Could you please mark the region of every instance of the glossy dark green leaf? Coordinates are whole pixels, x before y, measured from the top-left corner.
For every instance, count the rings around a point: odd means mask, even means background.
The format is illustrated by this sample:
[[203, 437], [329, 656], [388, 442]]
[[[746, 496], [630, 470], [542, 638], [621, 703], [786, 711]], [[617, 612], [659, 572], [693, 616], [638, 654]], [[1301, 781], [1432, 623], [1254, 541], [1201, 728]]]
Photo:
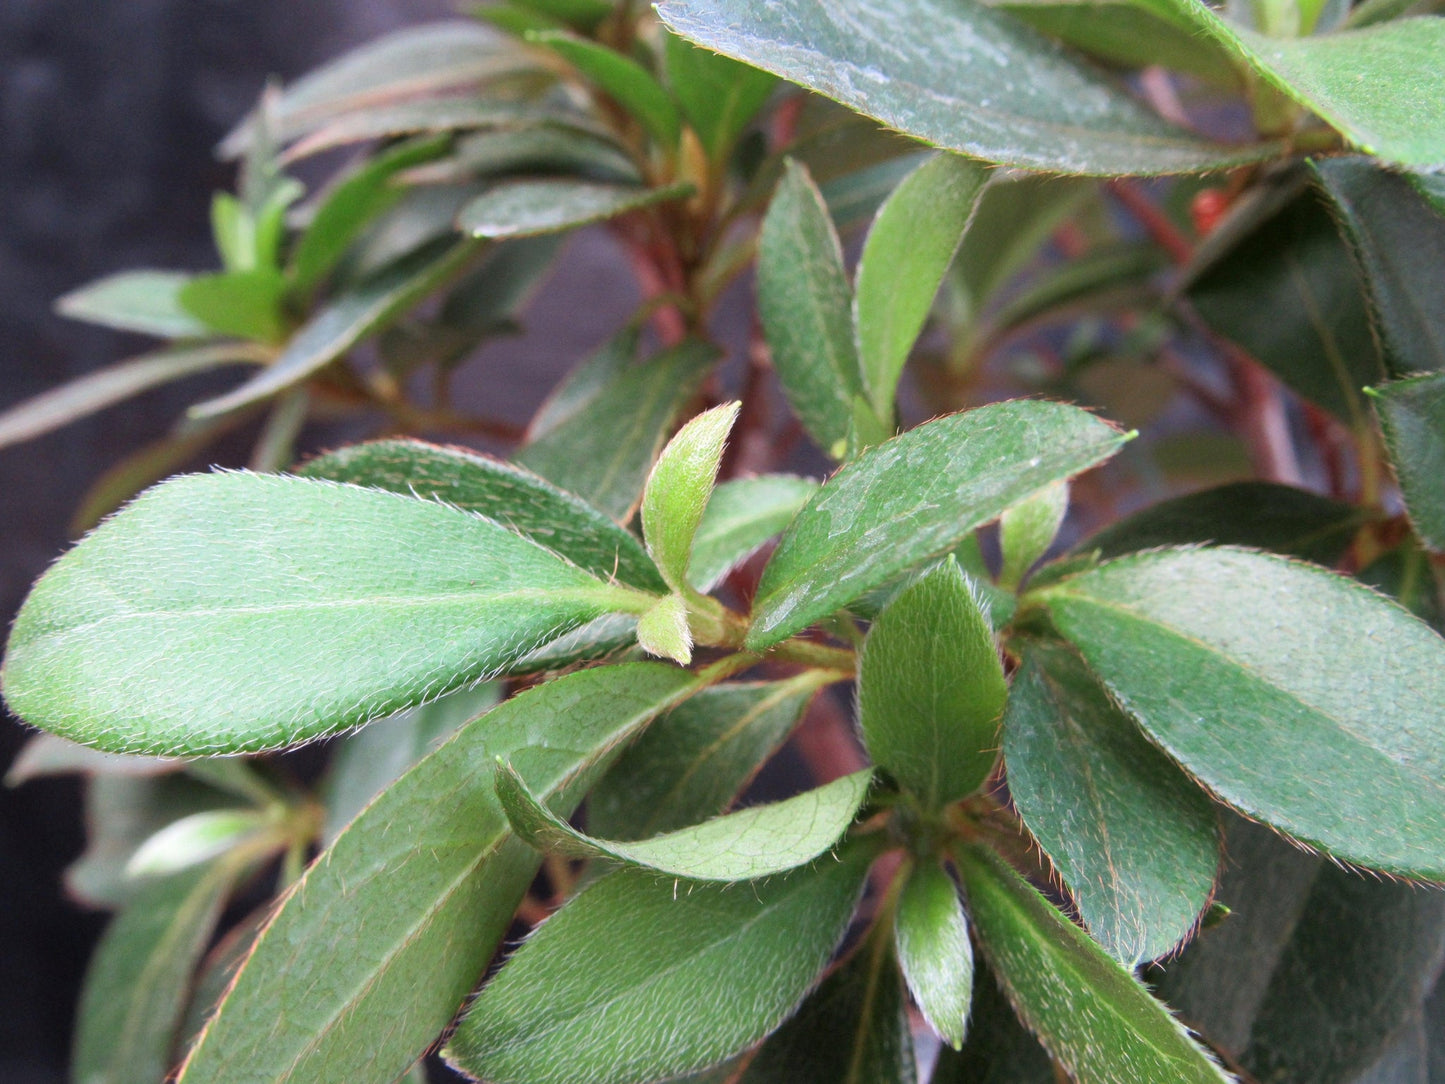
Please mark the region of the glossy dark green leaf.
[[301, 293], [311, 290], [333, 269], [363, 228], [400, 198], [403, 190], [394, 183], [394, 176], [400, 171], [434, 159], [448, 148], [450, 139], [437, 138], [406, 143], [378, 154], [334, 185], [327, 193], [297, 242], [289, 264], [289, 272], [294, 288]]
[[932, 307], [940, 285], [958, 249], [989, 174], [985, 165], [943, 152], [927, 160], [900, 183], [880, 208], [868, 234], [857, 270], [855, 307], [859, 358], [863, 381], [878, 418], [891, 422], [899, 377]]
[[687, 38], [822, 93], [893, 128], [941, 147], [990, 161], [1067, 173], [1169, 173], [1211, 169], [1259, 155], [1256, 149], [1215, 145], [1165, 122], [1076, 57], [1009, 16], [973, 2], [844, 0], [824, 6], [805, 0], [777, 3], [754, 0], [702, 3], [697, 0], [663, 0], [658, 11], [671, 29]]
[[727, 572], [784, 529], [803, 505], [819, 488], [815, 481], [790, 475], [770, 474], [724, 482], [714, 489], [695, 535], [688, 579], [695, 589], [705, 592], [716, 586]]
[[988, 961], [1019, 1015], [1060, 1065], [1075, 1079], [1142, 1084], [1181, 1084], [1192, 1081], [1224, 1082], [1232, 1080], [1148, 991], [991, 851], [977, 846], [959, 850], [958, 858], [971, 919]]
[[1045, 555], [1055, 538], [1067, 512], [1070, 491], [1066, 482], [1056, 482], [1005, 511], [1000, 521], [1000, 545], [1002, 552], [1000, 587], [1015, 590], [1036, 562]]
[[496, 777], [497, 794], [517, 834], [538, 850], [580, 858], [609, 858], [654, 872], [693, 880], [734, 882], [762, 878], [791, 870], [810, 862], [837, 843], [852, 822], [869, 789], [873, 772], [865, 769], [779, 802], [753, 806], [637, 842], [600, 839], [578, 831], [544, 806], [514, 769], [499, 765]]
[[525, 237], [567, 230], [613, 218], [660, 203], [682, 199], [692, 194], [693, 188], [689, 183], [652, 188], [567, 179], [540, 179], [502, 182], [466, 204], [458, 216], [459, 229], [477, 238], [498, 239]]
[[681, 118], [672, 99], [654, 76], [634, 60], [602, 44], [563, 32], [543, 32], [529, 35], [529, 41], [554, 51], [579, 71], [641, 123], [657, 143], [667, 149], [676, 146], [681, 130]]
[[1064, 646], [1039, 644], [1028, 649], [1010, 692], [1003, 739], [1010, 793], [1023, 820], [1068, 886], [1086, 927], [1111, 955], [1131, 967], [1166, 954], [1191, 933], [1211, 896], [1220, 857], [1214, 813], [1205, 794], [1141, 734], [1134, 722], [1115, 705], [1076, 655]]
[[737, 62], [712, 51], [699, 48], [673, 34], [666, 34], [663, 44], [663, 60], [670, 88], [687, 119], [696, 131], [705, 151], [715, 160], [721, 159], [731, 149], [737, 138], [770, 97], [777, 79], [771, 74]]
[[687, 576], [696, 534], [715, 484], [727, 436], [731, 431], [741, 404], [735, 401], [708, 410], [687, 422], [665, 447], [653, 467], [645, 487], [641, 507], [641, 524], [647, 549], [669, 586], [678, 593], [687, 589]]
[[1445, 72], [1437, 61], [1445, 45], [1445, 24], [1434, 18], [1403, 19], [1366, 28], [1291, 39], [1267, 36], [1227, 20], [1199, 0], [1172, 0], [1169, 6], [1192, 20], [1203, 30], [1239, 54], [1271, 84], [1320, 116], [1368, 153], [1408, 166], [1430, 167], [1445, 164], [1445, 120], [1433, 106], [1445, 95]]
[[1327, 209], [1313, 192], [1306, 192], [1252, 233], [1190, 286], [1189, 298], [1205, 321], [1216, 331], [1240, 346], [1297, 392], [1356, 426], [1364, 420], [1360, 389], [1381, 380], [1384, 371], [1379, 349], [1372, 335], [1366, 301], [1348, 249]]
[[587, 824], [592, 833], [612, 839], [638, 840], [685, 827], [723, 812], [766, 759], [783, 743], [821, 683], [812, 674], [776, 683], [731, 683], [707, 689], [657, 720], [625, 751], [589, 795]]
[[875, 933], [819, 985], [790, 1020], [766, 1041], [738, 1080], [738, 1084], [916, 1084], [917, 1073], [902, 984], [888, 937]]
[[864, 391], [851, 311], [852, 293], [845, 273], [841, 246], [822, 198], [805, 167], [788, 159], [760, 232], [757, 272], [758, 308], [778, 376], [789, 402], [817, 444], [835, 458], [841, 458], [852, 426], [852, 401]]
[[1325, 158], [1312, 164], [1316, 174], [1339, 213], [1343, 229], [1361, 269], [1390, 369], [1395, 376], [1445, 369], [1445, 288], [1437, 269], [1445, 262], [1445, 212], [1431, 205], [1404, 176], [1385, 170], [1366, 157]]
[[1103, 529], [1074, 548], [1077, 554], [1096, 550], [1106, 559], [1127, 553], [1161, 547], [1205, 543], [1251, 547], [1300, 558], [1328, 566], [1338, 560], [1368, 516], [1361, 508], [1288, 486], [1252, 481], [1228, 484], [1155, 503]]
[[663, 592], [667, 586], [636, 537], [583, 501], [525, 469], [469, 450], [395, 438], [353, 445], [309, 461], [296, 472], [302, 475], [434, 499], [456, 508], [477, 513], [530, 538], [600, 578], [611, 579], [649, 591]]
[[1008, 691], [994, 635], [958, 563], [948, 559], [902, 590], [873, 622], [859, 662], [858, 707], [862, 736], [874, 763], [887, 772], [928, 811], [936, 810], [973, 792], [985, 782], [997, 758], [999, 721]]
[[178, 292], [177, 299], [184, 309], [203, 323], [212, 333], [226, 335], [268, 343], [276, 343], [284, 337], [286, 326], [281, 307], [287, 285], [281, 273], [271, 266], [192, 277]]
[[953, 879], [941, 865], [924, 861], [909, 874], [908, 880], [900, 896], [895, 917], [895, 946], [903, 975], [917, 1005], [933, 1029], [951, 1046], [958, 1050], [965, 1040], [974, 980], [974, 961], [967, 920]]
[[1035, 1038], [1019, 1020], [984, 959], [977, 959], [967, 1042], [959, 1052], [945, 1046], [940, 1050], [929, 1084], [1057, 1084], [1053, 1063]]
[[810, 867], [749, 885], [687, 884], [635, 870], [621, 870], [589, 885], [529, 938], [475, 1000], [444, 1051], [449, 1062], [468, 1073], [501, 1084], [642, 1083], [707, 1068], [751, 1045], [779, 1025], [800, 1001], [844, 932], [865, 878], [870, 853], [856, 847]]
[[35, 586], [12, 630], [2, 677], [10, 709], [35, 725], [110, 751], [186, 755], [276, 748], [346, 729], [463, 686], [497, 671], [545, 639], [616, 607], [609, 600], [626, 595], [499, 524], [440, 504], [378, 491], [288, 476], [231, 474], [181, 476], [151, 490], [64, 556]]
[[147, 1084], [165, 1079], [173, 1064], [181, 1018], [186, 1006], [193, 970], [207, 943], [239, 871], [234, 862], [222, 861], [148, 882], [110, 925], [89, 966], [81, 996], [72, 1056], [72, 1077], [87, 1084]]
[[589, 377], [585, 386], [573, 386], [570, 400], [562, 411], [554, 410], [547, 431], [535, 436], [514, 456], [517, 462], [580, 497], [620, 522], [626, 520], [639, 502], [645, 479], [676, 415], [688, 401], [717, 357], [716, 348], [699, 340], [689, 340], [642, 363], [631, 363], [625, 355], [604, 350], [595, 382]]
[[1115, 428], [1074, 407], [1044, 401], [1021, 401], [992, 405], [928, 422], [865, 453], [835, 474], [793, 520], [765, 571], [755, 600], [749, 647], [768, 647], [837, 610], [903, 570], [946, 552], [979, 526], [1043, 486], [1081, 472], [1111, 456], [1127, 438]]
[[312, 866], [266, 926], [218, 1013], [203, 1032], [180, 1079], [190, 1084], [235, 1079], [293, 1084], [327, 1084], [339, 1080], [394, 1080], [428, 1049], [476, 983], [504, 935], [540, 860], [530, 848], [513, 838], [491, 782], [498, 755], [527, 773], [537, 791], [559, 809], [579, 799], [615, 746], [688, 691], [694, 678], [674, 667], [638, 664], [585, 671], [538, 687], [509, 701], [459, 732], [380, 795]]
[[475, 255], [479, 242], [469, 241], [456, 242], [444, 241], [421, 248], [384, 269], [322, 308], [291, 337], [280, 356], [251, 380], [234, 391], [190, 409], [193, 417], [212, 417], [264, 399], [300, 383], [352, 349], [360, 340], [376, 331], [459, 272]]
[[113, 405], [150, 388], [200, 372], [230, 364], [253, 363], [258, 360], [245, 344], [206, 344], [158, 351], [102, 368], [16, 405], [0, 414], [0, 447], [21, 443]]
[[383, 790], [413, 765], [449, 738], [457, 729], [496, 705], [501, 694], [496, 684], [486, 684], [474, 689], [465, 689], [372, 724], [358, 732], [342, 738], [333, 754], [325, 784], [326, 819], [324, 837], [328, 845]]
[[186, 273], [154, 270], [135, 270], [111, 275], [66, 294], [55, 302], [56, 312], [70, 318], [121, 330], [173, 339], [208, 336], [211, 330], [182, 306], [179, 300], [180, 289], [192, 278]]
[[1213, 548], [1157, 551], [1122, 558], [1049, 587], [1041, 595], [1058, 630], [1074, 644], [1113, 695], [1172, 758], [1229, 804], [1341, 859], [1403, 875], [1439, 879], [1445, 872], [1439, 841], [1445, 836], [1440, 703], [1445, 696], [1445, 641], [1407, 611], [1355, 582], [1303, 563], [1249, 551]]
[[1375, 389], [1373, 397], [1390, 455], [1412, 523], [1423, 542], [1434, 551], [1445, 551], [1445, 374], [1438, 373], [1391, 382]]

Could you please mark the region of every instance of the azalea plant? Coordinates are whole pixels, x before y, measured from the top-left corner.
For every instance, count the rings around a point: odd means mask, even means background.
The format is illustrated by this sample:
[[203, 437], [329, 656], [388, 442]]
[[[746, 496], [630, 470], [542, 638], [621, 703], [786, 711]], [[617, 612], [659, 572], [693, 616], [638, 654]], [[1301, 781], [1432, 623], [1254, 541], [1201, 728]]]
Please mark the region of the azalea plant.
[[[87, 1084], [420, 1081], [442, 1072], [514, 1084], [1259, 1081], [1427, 1083], [1445, 1058], [1445, 1012], [1432, 995], [1445, 938], [1445, 703], [1445, 25], [1435, 0], [1254, 0], [1218, 10], [1194, 0], [676, 0], [513, 0], [378, 41], [264, 97], [221, 148], [239, 163], [239, 191], [214, 198], [217, 272], [127, 271], [62, 298], [65, 315], [164, 339], [166, 344], [0, 414], [0, 443], [18, 442], [166, 380], [241, 365], [238, 382], [101, 479], [77, 519], [89, 531], [35, 585], [11, 630], [0, 680], [9, 710], [39, 730], [9, 776], [85, 772], [92, 843], [67, 877], [75, 896], [118, 911], [92, 964], [78, 1014], [73, 1073]], [[571, 230], [605, 228], [643, 303], [556, 387], [524, 431], [454, 404], [452, 380], [520, 321]], [[375, 427], [376, 440], [299, 458], [307, 420], [343, 415]], [[251, 468], [164, 477], [241, 429], [255, 435]], [[461, 446], [472, 437], [506, 444], [506, 459]]]

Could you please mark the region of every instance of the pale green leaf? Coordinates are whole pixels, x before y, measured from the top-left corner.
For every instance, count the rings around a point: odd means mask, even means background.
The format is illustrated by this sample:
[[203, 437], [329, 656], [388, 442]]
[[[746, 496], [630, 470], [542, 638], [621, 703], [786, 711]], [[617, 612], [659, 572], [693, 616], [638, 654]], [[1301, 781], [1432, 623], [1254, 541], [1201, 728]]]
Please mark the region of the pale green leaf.
[[187, 1084], [242, 1079], [255, 1084], [332, 1084], [339, 1080], [394, 1080], [431, 1046], [475, 986], [506, 932], [539, 862], [535, 852], [513, 837], [492, 785], [495, 758], [502, 757], [527, 773], [538, 793], [561, 810], [579, 799], [611, 752], [657, 713], [689, 693], [696, 679], [674, 667], [639, 664], [586, 671], [543, 685], [514, 698], [462, 729], [375, 799], [310, 869], [267, 924], [216, 1015], [201, 1036], [180, 1079]]
[[427, 498], [482, 515], [530, 538], [600, 578], [618, 581], [648, 591], [663, 592], [667, 587], [637, 537], [577, 497], [525, 469], [468, 450], [394, 438], [353, 445], [309, 461], [296, 471], [300, 475], [377, 488]]
[[985, 165], [943, 152], [926, 161], [901, 182], [879, 210], [868, 235], [858, 266], [855, 309], [860, 364], [864, 383], [878, 418], [892, 421], [897, 384], [913, 346], [922, 331], [940, 285], [956, 254], [989, 174]]
[[1445, 701], [1445, 641], [1407, 611], [1354, 581], [1284, 558], [1225, 548], [1156, 551], [1119, 559], [1040, 592], [1057, 629], [1077, 646], [1092, 670], [1162, 749], [1226, 803], [1347, 861], [1408, 876], [1445, 877], [1440, 841], [1445, 837], [1445, 737], [1439, 705]]
[[858, 694], [860, 726], [872, 760], [930, 812], [973, 793], [986, 780], [998, 755], [998, 728], [1007, 693], [1003, 669], [990, 626], [957, 563], [950, 558], [898, 593], [872, 624], [859, 663]]
[[571, 229], [613, 218], [658, 204], [682, 199], [692, 194], [694, 186], [684, 183], [654, 188], [570, 179], [529, 179], [501, 182], [466, 204], [458, 216], [458, 228], [476, 238], [502, 239], [532, 236]]
[[815, 980], [844, 931], [864, 881], [871, 853], [858, 847], [788, 875], [746, 885], [687, 884], [639, 870], [621, 870], [589, 885], [531, 936], [476, 999], [449, 1042], [445, 1055], [459, 1069], [498, 1084], [640, 1084], [709, 1067], [754, 1043], [783, 1022]]
[[1048, 483], [1074, 475], [1110, 457], [1128, 437], [1113, 427], [1074, 407], [1044, 401], [1019, 401], [992, 405], [931, 421], [868, 451], [834, 475], [795, 517], [765, 570], [756, 597], [748, 645], [754, 649], [768, 647], [849, 603], [903, 570], [948, 551], [979, 526]]
[[639, 616], [636, 631], [638, 646], [653, 656], [670, 659], [685, 667], [691, 662], [693, 641], [686, 601], [675, 593], [659, 599]]
[[285, 337], [286, 322], [282, 307], [286, 286], [285, 278], [272, 266], [194, 276], [178, 291], [177, 300], [185, 310], [205, 324], [212, 333], [237, 337], [265, 343], [276, 343]]
[[180, 290], [192, 277], [186, 273], [154, 270], [135, 270], [110, 275], [64, 295], [55, 302], [56, 312], [73, 319], [117, 329], [171, 339], [209, 336], [211, 330], [182, 306], [179, 299]]
[[635, 842], [607, 840], [583, 834], [547, 808], [536, 797], [516, 770], [503, 764], [496, 772], [497, 793], [517, 834], [538, 850], [580, 858], [610, 858], [654, 872], [700, 881], [736, 881], [756, 879], [792, 870], [814, 859], [838, 842], [851, 824], [868, 791], [873, 774], [868, 768], [779, 802], [750, 807], [711, 820]]
[[615, 607], [609, 601], [626, 595], [498, 524], [443, 505], [375, 490], [292, 477], [233, 473], [179, 477], [152, 489], [70, 551], [36, 584], [11, 633], [3, 676], [10, 709], [35, 725], [110, 751], [186, 755], [277, 748], [346, 729], [494, 674], [544, 640]]
[[1109, 953], [1131, 967], [1169, 952], [1193, 931], [1212, 894], [1220, 854], [1214, 813], [1205, 794], [1140, 733], [1135, 723], [1117, 707], [1074, 653], [1061, 645], [1031, 644], [1013, 684], [1004, 721], [1003, 745], [1010, 793], [1021, 817], [1070, 890], [1084, 924]]
[[695, 535], [688, 579], [694, 588], [703, 592], [711, 591], [727, 572], [784, 529], [803, 505], [819, 488], [815, 481], [790, 475], [770, 474], [724, 482], [714, 489]]
[[1065, 480], [1051, 484], [1005, 511], [1000, 521], [1000, 543], [1003, 559], [999, 580], [1000, 586], [1006, 589], [1016, 589], [1033, 566], [1045, 555], [1055, 538], [1067, 512], [1070, 491]]
[[687, 590], [687, 578], [695, 537], [716, 481], [726, 440], [736, 420], [741, 403], [731, 401], [690, 419], [665, 447], [651, 471], [644, 490], [641, 508], [641, 525], [648, 550], [667, 583], [678, 592]]
[[974, 981], [974, 962], [967, 921], [955, 884], [946, 870], [936, 863], [924, 861], [911, 872], [899, 898], [895, 920], [895, 944], [901, 969], [916, 1003], [932, 1028], [955, 1049], [961, 1048], [966, 1035]]
[[125, 866], [126, 876], [141, 877], [172, 874], [208, 861], [259, 835], [268, 825], [267, 815], [260, 809], [238, 808], [202, 812], [178, 819], [144, 841]]
[[1437, 552], [1445, 551], [1445, 374], [1436, 373], [1387, 383], [1374, 390], [1373, 397], [1385, 439], [1411, 520], [1417, 533], [1428, 548]]
[[990, 850], [973, 845], [957, 852], [970, 916], [988, 961], [1021, 1018], [1073, 1079], [1118, 1084], [1222, 1084], [1232, 1080], [1148, 991]]
[[969, 0], [834, 0], [826, 4], [813, 0], [663, 0], [658, 9], [669, 28], [689, 39], [824, 94], [889, 126], [945, 149], [996, 162], [1057, 172], [1091, 174], [1192, 172], [1214, 169], [1271, 153], [1265, 148], [1216, 145], [1161, 120], [1096, 69], [1011, 17]]

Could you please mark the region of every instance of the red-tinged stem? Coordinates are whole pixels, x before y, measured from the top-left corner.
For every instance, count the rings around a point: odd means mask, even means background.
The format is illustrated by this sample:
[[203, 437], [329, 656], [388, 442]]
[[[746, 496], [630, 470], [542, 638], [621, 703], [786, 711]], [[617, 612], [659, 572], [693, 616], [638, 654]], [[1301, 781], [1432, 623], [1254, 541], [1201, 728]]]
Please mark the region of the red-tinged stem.
[[1107, 183], [1108, 190], [1139, 222], [1146, 232], [1170, 257], [1176, 264], [1185, 265], [1193, 256], [1193, 244], [1158, 207], [1135, 183], [1127, 179], [1116, 179]]

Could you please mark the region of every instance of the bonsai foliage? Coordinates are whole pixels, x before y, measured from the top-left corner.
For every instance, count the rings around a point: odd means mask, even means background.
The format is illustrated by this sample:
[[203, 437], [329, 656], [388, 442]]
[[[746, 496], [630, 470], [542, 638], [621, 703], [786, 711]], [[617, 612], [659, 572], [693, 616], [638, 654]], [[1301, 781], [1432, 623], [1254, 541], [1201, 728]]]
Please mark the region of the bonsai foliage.
[[[1218, 11], [1196, 0], [662, 0], [655, 12], [608, 0], [517, 0], [382, 40], [264, 98], [221, 148], [240, 162], [238, 194], [215, 197], [216, 273], [126, 272], [61, 299], [64, 314], [160, 338], [166, 345], [0, 414], [0, 443], [22, 440], [150, 386], [224, 364], [246, 367], [229, 391], [194, 405], [171, 438], [107, 474], [78, 517], [93, 528], [38, 581], [11, 630], [2, 675], [7, 706], [40, 734], [10, 775], [85, 771], [94, 842], [69, 876], [78, 897], [120, 911], [94, 961], [77, 1020], [76, 1080], [119, 1084], [424, 1080], [429, 1053], [474, 1080], [528, 1084], [694, 1082], [1427, 1082], [1441, 1054], [1428, 1000], [1444, 944], [1445, 758], [1445, 83], [1445, 21], [1423, 3], [1260, 0]], [[553, 391], [524, 433], [452, 403], [453, 375], [519, 321], [570, 230], [605, 228], [644, 296], [638, 311]], [[305, 421], [344, 413], [375, 426], [379, 439], [296, 461]], [[252, 469], [163, 477], [241, 427], [256, 435]], [[351, 161], [310, 194], [287, 174], [295, 162], [347, 147]], [[741, 356], [723, 298], [757, 300]], [[499, 441], [506, 459], [419, 438]], [[284, 751], [326, 739], [325, 771]]]

